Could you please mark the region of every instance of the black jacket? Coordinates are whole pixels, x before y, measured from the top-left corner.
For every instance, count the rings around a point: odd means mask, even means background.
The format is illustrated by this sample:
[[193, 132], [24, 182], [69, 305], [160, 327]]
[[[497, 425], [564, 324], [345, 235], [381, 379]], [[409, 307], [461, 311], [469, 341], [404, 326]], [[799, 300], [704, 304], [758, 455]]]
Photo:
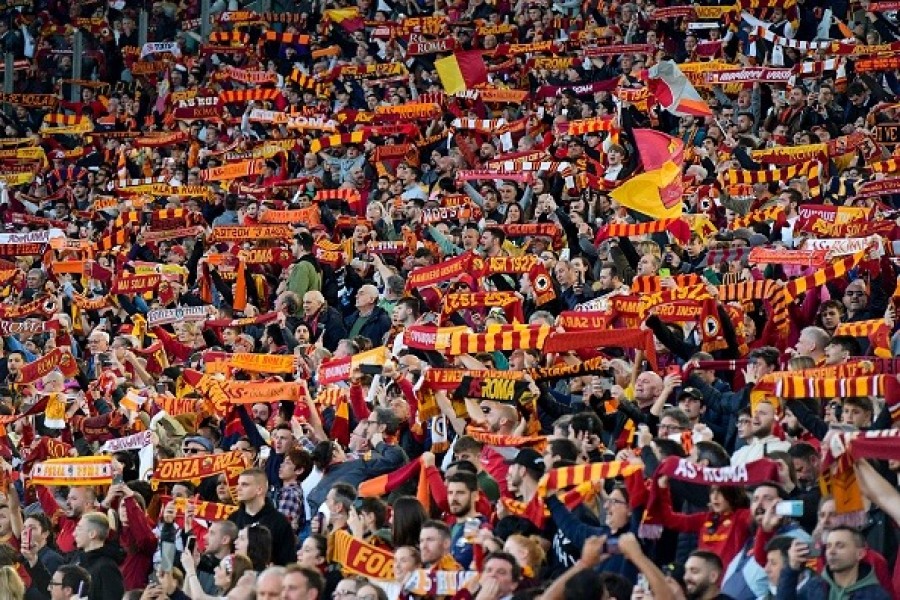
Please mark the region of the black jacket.
[[73, 564], [81, 566], [87, 570], [91, 577], [91, 584], [87, 600], [121, 600], [125, 593], [124, 581], [119, 566], [125, 557], [125, 553], [118, 545], [107, 543], [102, 548], [86, 552], [80, 550], [76, 555]]
[[367, 317], [360, 317], [359, 311], [355, 311], [346, 321], [346, 329], [349, 333], [356, 322], [361, 318], [365, 319], [365, 322], [360, 326], [358, 335], [365, 337], [372, 341], [375, 346], [381, 345], [387, 332], [391, 329], [391, 318], [385, 310], [379, 306], [375, 306], [373, 310]]
[[340, 312], [334, 308], [329, 306], [324, 306], [315, 318], [306, 318], [306, 323], [310, 331], [312, 338], [311, 342], [316, 342], [321, 335], [323, 338], [323, 344], [325, 348], [332, 352], [336, 350], [339, 342], [346, 337], [346, 330]]
[[248, 514], [243, 503], [240, 508], [229, 516], [229, 520], [235, 523], [239, 529], [257, 523], [268, 528], [272, 535], [273, 544], [272, 559], [273, 563], [280, 566], [285, 566], [290, 563], [296, 562], [296, 537], [286, 517], [278, 511], [270, 499], [266, 499], [264, 507], [255, 515]]

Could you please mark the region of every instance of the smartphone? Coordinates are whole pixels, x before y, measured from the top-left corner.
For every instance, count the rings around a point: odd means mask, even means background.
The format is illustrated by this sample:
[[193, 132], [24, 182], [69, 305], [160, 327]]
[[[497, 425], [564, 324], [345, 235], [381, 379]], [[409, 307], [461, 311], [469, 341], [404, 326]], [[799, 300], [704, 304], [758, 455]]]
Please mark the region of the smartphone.
[[617, 538], [610, 538], [605, 541], [604, 547], [602, 551], [603, 554], [619, 554], [619, 543]]
[[151, 572], [149, 576], [148, 582], [152, 585], [159, 585], [159, 580], [158, 576], [155, 572]]
[[822, 546], [816, 546], [810, 545], [809, 550], [807, 554], [808, 558], [818, 558], [822, 556]]
[[155, 391], [160, 394], [164, 393], [168, 391], [168, 387], [166, 382], [159, 382], [155, 383]]
[[189, 536], [186, 541], [186, 550], [191, 553], [195, 552], [197, 540], [196, 536]]
[[32, 529], [28, 528], [24, 528], [21, 533], [21, 539], [20, 544], [21, 548], [26, 549], [30, 549], [31, 544], [32, 540]]
[[359, 366], [361, 373], [369, 375], [380, 375], [383, 371], [383, 367], [378, 365], [373, 365], [363, 364]]
[[117, 474], [113, 477], [112, 481], [113, 485], [123, 484], [124, 483], [124, 479], [122, 475], [121, 474]]
[[671, 275], [671, 270], [668, 268], [660, 268], [659, 271], [659, 276], [662, 277], [670, 277]]
[[798, 518], [803, 516], [804, 510], [803, 501], [799, 500], [785, 500], [777, 503], [775, 509], [776, 515], [786, 517]]

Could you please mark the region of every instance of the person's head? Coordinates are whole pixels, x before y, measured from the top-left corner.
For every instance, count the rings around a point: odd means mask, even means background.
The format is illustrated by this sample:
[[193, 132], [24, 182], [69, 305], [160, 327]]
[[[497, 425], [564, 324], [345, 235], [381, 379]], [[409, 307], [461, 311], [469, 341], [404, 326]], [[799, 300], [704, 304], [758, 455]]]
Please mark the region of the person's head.
[[803, 442], [799, 442], [792, 445], [788, 452], [792, 460], [797, 481], [799, 485], [805, 489], [810, 489], [816, 485], [818, 481], [820, 472], [820, 462], [819, 453], [813, 445]]
[[846, 309], [843, 303], [833, 299], [822, 303], [819, 308], [817, 315], [819, 324], [825, 329], [832, 332], [844, 319], [846, 314]]
[[74, 536], [76, 545], [79, 549], [87, 551], [98, 549], [104, 545], [110, 530], [110, 524], [106, 515], [98, 512], [88, 512], [80, 517], [74, 532]]
[[286, 423], [282, 423], [275, 427], [271, 437], [273, 448], [276, 454], [286, 454], [290, 448], [294, 445], [295, 441], [290, 425]]
[[91, 587], [91, 577], [87, 570], [80, 566], [74, 565], [63, 565], [56, 569], [51, 578], [48, 588], [51, 600], [67, 600], [76, 595], [85, 598], [90, 595]]
[[278, 470], [279, 477], [285, 484], [304, 480], [312, 469], [312, 460], [310, 454], [305, 449], [295, 448], [288, 451]]
[[382, 587], [366, 582], [361, 585], [357, 591], [356, 596], [357, 600], [389, 600], [387, 593]]
[[280, 566], [273, 566], [267, 568], [260, 573], [256, 580], [256, 600], [280, 600], [282, 592], [282, 583], [285, 573], [285, 568]]
[[510, 434], [518, 423], [518, 410], [512, 405], [491, 400], [482, 400], [481, 407], [486, 421], [492, 433], [499, 433]]
[[421, 555], [417, 546], [398, 546], [394, 552], [394, 573], [396, 581], [404, 581], [407, 575], [422, 567]]
[[617, 532], [625, 528], [630, 521], [632, 512], [628, 492], [624, 486], [617, 485], [608, 495], [605, 505], [606, 515], [606, 524], [613, 532]]
[[410, 496], [400, 496], [393, 502], [391, 522], [392, 539], [395, 546], [409, 546], [418, 547], [420, 543], [420, 530], [428, 518], [427, 512], [417, 498]]
[[852, 356], [859, 356], [862, 354], [860, 345], [856, 338], [848, 335], [839, 335], [831, 338], [830, 342], [825, 349], [825, 365], [833, 365], [842, 363]]
[[782, 492], [780, 488], [773, 483], [764, 483], [757, 486], [753, 491], [751, 499], [751, 510], [757, 524], [761, 523], [768, 510], [781, 500]]
[[446, 480], [447, 494], [447, 499], [449, 507], [449, 512], [456, 517], [465, 517], [470, 516], [475, 509], [475, 502], [478, 496], [478, 487], [477, 478], [475, 474], [463, 471], [457, 471], [452, 476], [448, 476]]
[[234, 547], [239, 531], [237, 526], [234, 522], [225, 520], [213, 521], [207, 531], [205, 543], [206, 549], [206, 553], [213, 555], [221, 555], [230, 553], [234, 551]]
[[0, 568], [0, 589], [4, 590], [4, 598], [11, 600], [24, 600], [25, 596], [25, 586], [15, 567], [10, 565], [5, 565]]
[[685, 387], [678, 396], [678, 406], [687, 416], [691, 423], [696, 423], [702, 417], [706, 410], [703, 395], [698, 388], [691, 387]]
[[769, 541], [765, 548], [766, 552], [766, 562], [764, 568], [769, 584], [777, 588], [782, 570], [788, 562], [788, 551], [795, 539], [788, 536], [777, 536]]
[[841, 414], [841, 422], [846, 425], [850, 425], [858, 429], [862, 429], [871, 427], [875, 410], [873, 401], [870, 397], [866, 396], [844, 398]]
[[736, 486], [711, 486], [709, 496], [710, 500], [709, 505], [711, 510], [718, 514], [728, 514], [736, 510], [744, 508], [749, 508], [750, 504], [749, 499], [744, 489]]
[[549, 439], [542, 456], [544, 461], [545, 468], [549, 469], [567, 466], [573, 466], [577, 463], [579, 455], [579, 449], [577, 444], [572, 440], [566, 437], [553, 437], [555, 438]]
[[749, 364], [753, 369], [758, 379], [767, 374], [771, 373], [778, 367], [781, 353], [777, 348], [769, 346], [758, 348], [751, 351], [748, 356]]
[[452, 535], [449, 528], [444, 522], [433, 520], [429, 520], [422, 524], [419, 540], [419, 548], [422, 562], [427, 565], [434, 564], [450, 552]]
[[325, 297], [318, 291], [309, 291], [304, 294], [303, 299], [303, 309], [304, 315], [308, 317], [316, 315], [323, 306], [325, 306]]
[[803, 329], [800, 334], [796, 346], [797, 354], [810, 356], [816, 359], [824, 355], [825, 349], [830, 339], [830, 335], [823, 329], [815, 326], [811, 326]]
[[736, 428], [738, 437], [743, 440], [748, 441], [753, 438], [753, 428], [752, 419], [749, 408], [742, 408], [737, 414]]
[[265, 471], [255, 468], [243, 470], [238, 479], [236, 496], [238, 500], [243, 503], [252, 503], [264, 500], [268, 491], [268, 479]]
[[242, 576], [248, 571], [253, 570], [253, 565], [251, 561], [248, 557], [241, 554], [229, 554], [222, 558], [218, 566], [213, 569], [213, 579], [216, 586], [223, 594], [233, 589]]
[[545, 473], [546, 466], [542, 455], [532, 448], [522, 448], [511, 461], [507, 461], [510, 466], [507, 472], [506, 478], [509, 489], [520, 491], [524, 482], [527, 480], [530, 484], [536, 484]]
[[339, 515], [346, 516], [350, 508], [356, 499], [357, 495], [354, 487], [346, 483], [341, 482], [333, 485], [326, 495], [325, 503], [332, 516]]
[[254, 570], [261, 571], [267, 567], [271, 560], [272, 546], [273, 540], [271, 532], [268, 527], [255, 523], [241, 529], [238, 534], [235, 544], [235, 552], [248, 557], [252, 562]]
[[770, 401], [764, 400], [759, 400], [753, 408], [752, 417], [752, 435], [759, 438], [763, 438], [772, 435], [773, 428], [777, 417], [775, 406]]
[[24, 521], [23, 526], [23, 531], [28, 531], [31, 541], [32, 548], [36, 551], [50, 544], [53, 531], [53, 527], [49, 518], [43, 513], [36, 513], [28, 516]]
[[635, 401], [642, 405], [646, 404], [653, 401], [658, 397], [662, 390], [663, 384], [663, 380], [657, 373], [650, 371], [646, 371], [637, 376], [635, 381], [634, 392]]
[[297, 563], [302, 566], [314, 569], [318, 569], [326, 562], [328, 541], [324, 535], [318, 534], [312, 534], [303, 542], [297, 553]]
[[387, 504], [379, 498], [358, 498], [354, 505], [357, 511], [364, 523], [367, 531], [374, 532], [385, 527], [387, 523]]
[[659, 257], [648, 252], [643, 255], [639, 260], [637, 266], [637, 276], [654, 276], [658, 275], [661, 262]]
[[846, 573], [857, 568], [865, 553], [865, 539], [859, 531], [850, 527], [840, 525], [831, 529], [825, 537], [825, 561], [832, 575]]
[[861, 311], [865, 310], [868, 304], [869, 298], [868, 286], [864, 280], [860, 279], [856, 279], [849, 284], [846, 288], [842, 299], [845, 307], [850, 314], [854, 314]]
[[482, 571], [481, 580], [490, 579], [497, 583], [498, 587], [498, 591], [497, 596], [502, 598], [513, 594], [518, 586], [522, 576], [522, 569], [514, 556], [506, 552], [499, 551], [490, 553], [485, 557]]
[[718, 555], [712, 552], [700, 550], [696, 550], [690, 554], [685, 564], [684, 583], [688, 599], [693, 600], [699, 600], [708, 596], [715, 596], [713, 592], [718, 590], [718, 582], [723, 572], [723, 566], [722, 561]]
[[325, 581], [321, 573], [315, 569], [297, 564], [293, 564], [286, 567], [282, 586], [282, 600], [318, 600], [324, 598], [325, 586]]

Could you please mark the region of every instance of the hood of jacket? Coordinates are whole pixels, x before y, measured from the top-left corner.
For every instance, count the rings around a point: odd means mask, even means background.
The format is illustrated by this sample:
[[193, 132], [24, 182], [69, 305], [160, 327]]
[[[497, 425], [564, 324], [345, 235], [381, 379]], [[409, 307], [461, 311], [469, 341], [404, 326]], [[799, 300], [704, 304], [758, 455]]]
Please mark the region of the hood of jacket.
[[829, 599], [838, 598], [847, 598], [851, 594], [869, 586], [881, 587], [874, 570], [868, 563], [860, 561], [857, 581], [843, 589], [835, 583], [828, 568], [824, 569], [820, 576], [828, 583], [830, 588]]
[[125, 551], [117, 544], [106, 543], [103, 547], [95, 550], [87, 551], [82, 553], [82, 559], [81, 563], [85, 566], [100, 562], [105, 559], [111, 560], [117, 564], [124, 562], [126, 555]]

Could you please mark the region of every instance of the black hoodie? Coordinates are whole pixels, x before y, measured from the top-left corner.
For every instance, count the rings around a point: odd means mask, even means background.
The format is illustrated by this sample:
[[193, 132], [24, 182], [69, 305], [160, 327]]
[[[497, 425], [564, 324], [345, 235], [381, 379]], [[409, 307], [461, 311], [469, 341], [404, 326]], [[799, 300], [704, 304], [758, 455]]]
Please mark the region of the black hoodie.
[[87, 596], [88, 600], [121, 600], [125, 593], [124, 581], [119, 566], [124, 560], [125, 556], [124, 550], [116, 544], [107, 543], [101, 548], [90, 551], [80, 551], [76, 554], [73, 564], [81, 566], [87, 570], [91, 577], [90, 592]]

